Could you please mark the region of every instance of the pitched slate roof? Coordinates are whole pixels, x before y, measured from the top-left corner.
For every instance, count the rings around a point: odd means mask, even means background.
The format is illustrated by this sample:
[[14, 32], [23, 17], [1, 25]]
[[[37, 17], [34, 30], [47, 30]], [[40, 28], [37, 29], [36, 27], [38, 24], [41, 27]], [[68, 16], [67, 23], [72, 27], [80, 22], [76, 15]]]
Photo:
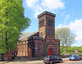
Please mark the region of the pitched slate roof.
[[22, 40], [27, 39], [37, 33], [39, 32], [37, 31], [32, 33], [26, 34], [24, 35], [19, 38], [19, 40]]

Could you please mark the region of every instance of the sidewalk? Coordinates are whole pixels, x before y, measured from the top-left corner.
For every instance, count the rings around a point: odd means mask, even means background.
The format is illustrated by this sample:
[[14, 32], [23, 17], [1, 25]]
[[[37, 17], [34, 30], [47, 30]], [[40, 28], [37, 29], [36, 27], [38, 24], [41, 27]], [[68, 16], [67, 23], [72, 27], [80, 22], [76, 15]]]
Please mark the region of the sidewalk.
[[62, 58], [63, 61], [68, 61], [70, 59], [68, 58]]
[[0, 61], [0, 64], [6, 63], [8, 61]]
[[[4, 61], [0, 62], [0, 64], [15, 64], [13, 63], [18, 64], [28, 64], [26, 63], [33, 64], [39, 64], [43, 63], [43, 60], [35, 60], [33, 61], [9, 61], [11, 62]], [[68, 58], [62, 58], [63, 61], [68, 61], [70, 59]]]
[[[43, 63], [43, 60], [37, 60], [35, 61], [25, 61], [28, 63]], [[62, 58], [63, 61], [68, 61], [70, 59], [68, 58]]]

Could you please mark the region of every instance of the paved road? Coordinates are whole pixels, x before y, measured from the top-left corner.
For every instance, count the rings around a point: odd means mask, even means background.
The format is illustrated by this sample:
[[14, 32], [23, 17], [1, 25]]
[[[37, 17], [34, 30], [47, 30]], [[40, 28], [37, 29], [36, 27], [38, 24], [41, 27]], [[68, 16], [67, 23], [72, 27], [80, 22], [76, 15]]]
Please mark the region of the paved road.
[[65, 61], [62, 63], [56, 63], [59, 64], [82, 64], [82, 60], [77, 60], [79, 61]]
[[[3, 62], [0, 62], [0, 64], [44, 64], [43, 61], [44, 60], [37, 60], [33, 61], [17, 61], [5, 62], [7, 63]], [[76, 61], [69, 61], [69, 58], [61, 58], [65, 61], [62, 63], [53, 63], [56, 64], [82, 64], [82, 60]]]
[[[6, 64], [44, 64], [43, 61], [12, 61], [14, 62], [3, 63]], [[56, 64], [82, 64], [82, 60], [78, 60], [80, 61], [65, 61], [62, 63], [53, 63]]]
[[[18, 60], [20, 61], [16, 61], [6, 62], [8, 63], [4, 62], [0, 62], [0, 64], [44, 64], [43, 60], [38, 60], [32, 61], [22, 60]], [[62, 58], [64, 61], [69, 60], [69, 58]]]
[[66, 64], [82, 64], [82, 61], [75, 61], [75, 62], [63, 63]]
[[[15, 62], [4, 63], [7, 64], [44, 64], [43, 61], [13, 61]], [[65, 61], [62, 63], [53, 63], [56, 64], [82, 64], [82, 60], [78, 60], [80, 61]]]

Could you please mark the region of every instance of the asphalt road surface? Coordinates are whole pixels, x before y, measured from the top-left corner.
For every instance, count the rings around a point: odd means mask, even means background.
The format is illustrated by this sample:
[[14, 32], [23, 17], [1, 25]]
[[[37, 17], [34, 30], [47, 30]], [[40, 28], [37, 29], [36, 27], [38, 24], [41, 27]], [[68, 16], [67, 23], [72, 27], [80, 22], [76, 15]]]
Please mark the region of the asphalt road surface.
[[62, 63], [53, 63], [56, 64], [82, 64], [82, 60], [77, 60], [79, 61], [65, 61]]
[[64, 63], [65, 64], [82, 64], [82, 61], [76, 61], [76, 62]]
[[[53, 63], [56, 64], [82, 64], [82, 60], [78, 60], [80, 61], [65, 61], [62, 63]], [[34, 63], [22, 62], [11, 62], [7, 63], [4, 64], [46, 64], [42, 62], [43, 63], [35, 63], [34, 61]]]
[[[46, 64], [42, 61], [44, 60], [39, 60], [41, 61], [14, 61], [2, 63], [0, 61], [0, 64]], [[82, 64], [82, 60], [74, 61], [65, 60], [61, 63], [53, 63], [56, 64]]]

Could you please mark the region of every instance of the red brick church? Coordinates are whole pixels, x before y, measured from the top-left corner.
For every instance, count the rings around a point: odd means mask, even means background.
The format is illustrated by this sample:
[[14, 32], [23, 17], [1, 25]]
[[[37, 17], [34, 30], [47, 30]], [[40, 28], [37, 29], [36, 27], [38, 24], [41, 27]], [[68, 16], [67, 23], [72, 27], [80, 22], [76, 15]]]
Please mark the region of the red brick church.
[[59, 39], [55, 39], [55, 25], [54, 27], [55, 23], [55, 14], [54, 14], [46, 11], [38, 15], [39, 30], [40, 31], [35, 32], [25, 35], [22, 36], [18, 39], [22, 41], [18, 43], [17, 42], [18, 51], [18, 55], [23, 56], [27, 56], [31, 55], [32, 57], [36, 56], [40, 56], [43, 55], [43, 49], [44, 49], [43, 45], [45, 42], [46, 46], [45, 45], [47, 53], [46, 54], [51, 55], [55, 54], [53, 55], [60, 55], [60, 40]]

